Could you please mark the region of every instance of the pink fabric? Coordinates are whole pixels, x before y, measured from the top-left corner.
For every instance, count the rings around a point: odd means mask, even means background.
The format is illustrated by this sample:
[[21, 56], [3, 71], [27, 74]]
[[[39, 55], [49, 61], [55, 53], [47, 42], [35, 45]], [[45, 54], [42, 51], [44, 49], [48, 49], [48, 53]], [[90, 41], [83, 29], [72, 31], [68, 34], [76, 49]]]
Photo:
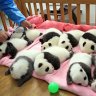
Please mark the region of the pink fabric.
[[[58, 70], [53, 72], [52, 74], [49, 74], [45, 76], [40, 77], [42, 76], [37, 76], [34, 71], [33, 75], [32, 73], [32, 76], [37, 78], [40, 79], [44, 80], [49, 83], [53, 81], [58, 83], [61, 89], [63, 89], [74, 93], [80, 96], [96, 96], [96, 93], [89, 88], [91, 87], [85, 87], [73, 84], [71, 85], [67, 85], [66, 80], [66, 76], [68, 68], [68, 64], [69, 60], [65, 61], [61, 66], [59, 70], [58, 68]], [[70, 30], [77, 29], [81, 30], [86, 31], [92, 28], [96, 28], [96, 26], [92, 26], [94, 27], [87, 25], [77, 25], [66, 23], [62, 23], [58, 22], [58, 23], [55, 21], [46, 21], [42, 23], [38, 28], [43, 28], [45, 29], [53, 27], [58, 29], [61, 30], [66, 31]], [[41, 45], [38, 39], [40, 38], [37, 38], [31, 45], [24, 49], [25, 50], [31, 49], [33, 50], [37, 50], [41, 51]], [[5, 57], [0, 60], [0, 64], [4, 65], [2, 66], [7, 66], [9, 67], [12, 63], [13, 60], [9, 59], [9, 56], [7, 56]], [[77, 47], [75, 48], [74, 49], [75, 52], [80, 52], [79, 47]], [[43, 31], [45, 30], [41, 29], [42, 32], [45, 32]], [[28, 19], [29, 21], [31, 20], [29, 19]]]
[[[60, 70], [59, 68], [56, 72], [55, 70], [52, 74], [49, 74], [45, 76], [37, 76], [34, 71], [33, 75], [32, 73], [33, 77], [44, 80], [49, 83], [53, 81], [59, 84], [60, 88], [74, 93], [81, 96], [96, 96], [96, 93], [89, 88], [91, 87], [87, 87], [79, 86], [74, 84], [70, 85], [67, 85], [66, 80], [66, 76], [68, 68], [68, 64], [69, 60], [66, 61], [61, 65]], [[11, 64], [13, 60], [12, 60], [7, 57], [4, 58], [3, 57], [1, 61], [0, 59], [0, 64], [3, 63], [1, 64], [9, 67]], [[37, 44], [33, 43], [36, 45], [29, 47], [33, 50], [41, 50], [41, 49], [40, 45], [41, 46], [40, 42], [36, 42], [38, 41], [38, 39], [35, 41], [36, 43]], [[73, 51], [78, 52], [78, 47], [73, 49], [75, 50]], [[25, 49], [28, 50], [28, 49], [29, 48]]]
[[45, 29], [52, 28], [53, 27], [58, 29], [62, 31], [65, 29], [63, 28], [65, 24], [62, 22], [50, 21], [48, 20], [44, 22], [39, 26], [37, 28], [41, 29]]
[[[27, 17], [27, 20], [31, 23], [36, 25], [36, 27], [37, 27], [42, 24], [44, 20], [43, 19], [40, 14], [39, 16], [37, 15], [33, 15], [35, 16], [31, 16]], [[42, 29], [42, 28], [41, 27], [41, 29]]]
[[86, 31], [90, 29], [95, 28], [96, 30], [96, 26], [84, 25], [75, 25], [73, 24], [60, 22], [47, 20], [48, 21], [43, 22], [39, 27], [36, 28], [43, 29], [52, 28], [53, 27], [58, 29], [62, 31], [67, 31], [77, 29], [84, 31]]

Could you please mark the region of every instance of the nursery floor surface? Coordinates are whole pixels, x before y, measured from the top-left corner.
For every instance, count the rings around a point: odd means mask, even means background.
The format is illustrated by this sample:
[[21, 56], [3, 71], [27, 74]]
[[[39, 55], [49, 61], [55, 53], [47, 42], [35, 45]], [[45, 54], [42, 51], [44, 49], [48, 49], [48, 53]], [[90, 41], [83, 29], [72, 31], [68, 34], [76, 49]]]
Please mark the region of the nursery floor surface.
[[5, 76], [5, 72], [7, 69], [7, 67], [1, 66], [0, 67], [0, 96], [78, 96], [76, 95], [75, 95], [69, 92], [61, 90], [56, 94], [54, 94], [54, 95], [49, 93], [47, 87], [48, 87], [48, 83], [44, 82], [46, 81], [39, 80], [35, 78], [32, 78], [22, 86], [21, 87], [17, 87], [15, 80], [13, 80], [10, 76], [9, 74], [9, 76]]

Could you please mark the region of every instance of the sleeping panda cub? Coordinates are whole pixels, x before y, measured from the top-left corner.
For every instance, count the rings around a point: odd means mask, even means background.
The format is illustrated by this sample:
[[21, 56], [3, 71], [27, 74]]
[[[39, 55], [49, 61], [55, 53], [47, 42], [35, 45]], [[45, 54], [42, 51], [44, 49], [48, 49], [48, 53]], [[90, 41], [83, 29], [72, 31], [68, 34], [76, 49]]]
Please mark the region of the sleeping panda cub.
[[96, 52], [96, 29], [91, 29], [87, 31], [80, 39], [79, 44], [81, 51], [87, 53], [91, 53]]
[[2, 58], [2, 57], [7, 55], [11, 55], [10, 59], [13, 59], [16, 55], [18, 51], [20, 51], [25, 48], [28, 44], [28, 42], [26, 40], [17, 38], [13, 38], [13, 39], [8, 40], [0, 45], [0, 58]]
[[67, 73], [67, 83], [68, 85], [73, 83], [84, 86], [88, 86], [91, 82], [92, 81], [91, 72], [92, 57], [92, 56], [86, 53], [76, 53], [76, 55], [75, 53], [71, 59], [70, 59], [68, 72]]
[[12, 77], [13, 78], [17, 81], [18, 86], [21, 86], [22, 85], [28, 80], [32, 77], [33, 69], [34, 71], [34, 65], [33, 67], [35, 58], [40, 52], [39, 51], [31, 50], [25, 50], [20, 52], [16, 55], [16, 56], [12, 64], [9, 68], [5, 73], [5, 75], [9, 75], [9, 73]]
[[41, 45], [41, 49], [44, 50], [49, 47], [51, 47], [57, 45], [58, 45], [58, 43], [60, 36], [62, 33], [62, 32], [55, 28], [51, 28], [47, 29], [45, 33], [40, 39]]
[[70, 51], [71, 49], [72, 51], [72, 48], [76, 47], [78, 45], [80, 37], [84, 34], [84, 32], [79, 30], [73, 30], [69, 31], [65, 33], [63, 33], [60, 37], [59, 41], [58, 46], [65, 48]]
[[24, 27], [20, 26], [21, 27], [17, 27], [13, 33], [10, 38], [21, 38], [25, 39], [28, 43], [29, 45], [38, 37], [42, 35], [42, 33], [37, 29], [28, 29]]
[[43, 75], [50, 74], [55, 70], [59, 69], [60, 68], [60, 64], [62, 63], [69, 58], [71, 58], [69, 57], [73, 54], [64, 48], [62, 48], [57, 46], [53, 46], [51, 47], [50, 47], [42, 51], [40, 55], [39, 53], [38, 57], [37, 55], [34, 63], [34, 70], [37, 75]]
[[20, 26], [18, 26], [18, 28], [17, 26], [11, 35], [10, 38], [20, 38], [24, 35], [27, 30], [27, 28]]

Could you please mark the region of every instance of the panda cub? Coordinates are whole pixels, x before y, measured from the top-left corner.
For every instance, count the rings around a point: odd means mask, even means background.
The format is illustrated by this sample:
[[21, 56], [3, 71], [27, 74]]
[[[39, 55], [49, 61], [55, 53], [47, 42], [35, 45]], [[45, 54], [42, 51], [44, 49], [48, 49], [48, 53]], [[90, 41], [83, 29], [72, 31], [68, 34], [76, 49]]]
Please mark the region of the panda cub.
[[26, 47], [27, 47], [28, 43], [26, 40], [17, 38], [13, 38], [13, 39], [8, 40], [0, 45], [0, 58], [2, 58], [2, 57], [7, 55], [11, 55], [10, 59], [13, 59], [16, 55], [18, 51], [20, 51]]
[[37, 29], [28, 29], [24, 27], [20, 26], [19, 28], [18, 26], [10, 37], [11, 38], [21, 38], [25, 39], [28, 43], [29, 45], [38, 37], [42, 35], [42, 33]]
[[91, 53], [96, 52], [96, 29], [91, 29], [87, 31], [80, 39], [79, 44], [81, 51], [87, 53]]
[[73, 83], [84, 86], [88, 86], [88, 84], [90, 84], [92, 80], [91, 73], [91, 68], [92, 60], [92, 56], [86, 53], [75, 53], [71, 59], [70, 59], [68, 72], [67, 73], [67, 83], [68, 85]]
[[11, 35], [10, 38], [20, 38], [24, 35], [27, 30], [27, 28], [25, 27], [20, 26], [16, 27], [16, 28]]
[[40, 52], [39, 51], [31, 50], [26, 50], [19, 52], [16, 56], [12, 64], [9, 68], [5, 73], [5, 75], [9, 75], [9, 73], [12, 77], [13, 78], [17, 81], [18, 86], [21, 86], [22, 85], [28, 80], [32, 77], [32, 73], [34, 69], [34, 62], [35, 58]]
[[58, 46], [65, 48], [70, 51], [71, 49], [72, 51], [72, 48], [77, 46], [79, 42], [80, 37], [84, 34], [84, 32], [79, 30], [73, 30], [69, 31], [65, 33], [63, 33], [60, 37], [59, 41]]
[[55, 28], [51, 28], [47, 29], [45, 33], [40, 39], [40, 41], [42, 45], [41, 44], [41, 49], [44, 50], [49, 47], [51, 47], [57, 45], [58, 45], [58, 43], [60, 36], [62, 33], [62, 32]]
[[70, 58], [71, 54], [72, 56], [71, 52], [70, 52], [64, 48], [62, 48], [57, 46], [54, 46], [50, 47], [42, 51], [40, 55], [39, 53], [38, 57], [37, 55], [34, 63], [34, 70], [37, 75], [43, 75], [50, 74], [55, 70], [59, 69], [60, 68], [60, 64], [62, 63], [69, 58]]

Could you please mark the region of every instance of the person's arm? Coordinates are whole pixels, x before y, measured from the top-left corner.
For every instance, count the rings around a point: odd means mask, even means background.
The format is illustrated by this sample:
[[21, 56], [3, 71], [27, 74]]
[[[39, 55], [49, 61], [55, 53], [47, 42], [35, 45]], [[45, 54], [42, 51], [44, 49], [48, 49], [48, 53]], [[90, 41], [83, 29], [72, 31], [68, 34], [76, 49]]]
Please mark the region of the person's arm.
[[25, 17], [20, 11], [17, 7], [13, 0], [2, 0], [2, 2], [0, 4], [0, 8], [3, 12], [4, 11], [5, 14], [12, 20], [19, 25], [21, 25], [25, 27], [32, 27], [31, 23], [28, 22]]

